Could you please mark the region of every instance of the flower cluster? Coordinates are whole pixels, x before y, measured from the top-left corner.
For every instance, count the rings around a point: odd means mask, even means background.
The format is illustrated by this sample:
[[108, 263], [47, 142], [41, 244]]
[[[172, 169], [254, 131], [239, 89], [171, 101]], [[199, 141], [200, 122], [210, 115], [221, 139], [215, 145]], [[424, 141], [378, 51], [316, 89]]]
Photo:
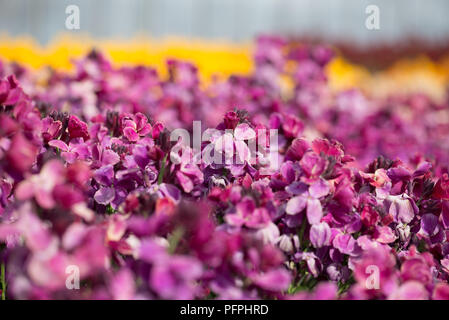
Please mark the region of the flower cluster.
[[[449, 299], [449, 139], [449, 103], [437, 103], [423, 94], [374, 98], [356, 90], [333, 92], [327, 82], [325, 68], [335, 55], [331, 49], [323, 46], [298, 46], [278, 37], [260, 37], [254, 57], [255, 69], [250, 75], [237, 75], [203, 84], [194, 65], [176, 60], [167, 61], [168, 75], [165, 79], [152, 68], [140, 66], [113, 67], [101, 53], [94, 51], [77, 63], [73, 73], [54, 70], [32, 71], [15, 64], [0, 64], [0, 223], [1, 261], [7, 272], [0, 282], [8, 298], [23, 299], [418, 299]], [[190, 130], [195, 119], [216, 130], [211, 144], [200, 144], [200, 155], [212, 146], [217, 153], [228, 138], [238, 151], [238, 160], [218, 164], [208, 161], [191, 161], [197, 154], [193, 147], [170, 140], [170, 131], [179, 128]], [[249, 158], [248, 135], [261, 129], [277, 131], [276, 167], [268, 157], [252, 163]], [[71, 269], [79, 272], [79, 286], [70, 286]], [[270, 147], [267, 137], [250, 136]], [[179, 150], [193, 157], [180, 157]]]

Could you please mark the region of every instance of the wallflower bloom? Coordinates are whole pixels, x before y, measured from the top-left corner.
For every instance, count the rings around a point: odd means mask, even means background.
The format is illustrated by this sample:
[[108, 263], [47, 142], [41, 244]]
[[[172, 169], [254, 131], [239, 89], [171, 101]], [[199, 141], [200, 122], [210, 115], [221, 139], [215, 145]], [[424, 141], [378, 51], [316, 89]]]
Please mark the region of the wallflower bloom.
[[182, 300], [189, 299], [193, 299], [196, 295], [195, 281], [201, 276], [202, 272], [201, 264], [194, 259], [189, 257], [173, 256], [175, 257], [166, 258], [156, 263], [151, 272], [150, 279], [150, 284], [159, 295], [164, 299], [177, 299]]
[[296, 196], [289, 200], [287, 204], [286, 209], [287, 214], [294, 215], [299, 213], [307, 207], [307, 218], [310, 224], [316, 224], [320, 222], [323, 215], [322, 207], [319, 198], [326, 196], [329, 192], [329, 188], [326, 181], [322, 180], [318, 180], [312, 184], [307, 191], [302, 192], [299, 196]]
[[324, 246], [326, 246], [330, 244], [331, 234], [331, 230], [329, 226], [326, 222], [322, 222], [322, 223], [312, 225], [310, 231], [310, 240], [312, 244], [315, 248], [320, 248]]
[[54, 121], [51, 117], [47, 117], [43, 119], [42, 120], [42, 136], [45, 142], [49, 143], [48, 142], [56, 138], [60, 135], [62, 129], [62, 125], [61, 121]]
[[71, 115], [69, 118], [68, 123], [68, 130], [70, 138], [70, 139], [79, 138], [83, 138], [84, 141], [88, 140], [89, 138], [88, 128], [86, 123], [82, 121], [77, 117], [75, 115]]
[[[255, 49], [254, 70], [246, 74], [212, 79], [205, 84], [196, 65], [172, 59], [167, 62], [167, 76], [161, 77], [154, 68], [143, 66], [115, 66], [96, 50], [75, 63], [75, 72], [29, 70], [17, 64], [0, 63], [0, 78], [11, 71], [14, 75], [0, 80], [0, 246], [8, 282], [7, 299], [239, 299], [448, 299], [449, 237], [448, 154], [446, 113], [448, 98], [437, 103], [424, 94], [392, 94], [385, 98], [356, 89], [337, 91], [327, 79], [334, 51], [324, 46], [299, 45], [278, 37], [261, 37]], [[180, 139], [174, 144], [170, 138], [172, 129], [185, 129], [197, 135], [194, 120], [200, 120], [210, 128], [199, 134], [206, 141], [192, 147]], [[78, 266], [82, 290], [66, 290], [67, 266]], [[277, 145], [270, 139], [269, 129], [277, 130]], [[259, 142], [259, 150], [251, 150]]]
[[57, 160], [52, 160], [44, 165], [40, 173], [35, 175], [32, 175], [24, 181], [19, 184], [15, 192], [17, 199], [22, 200], [26, 200], [34, 197], [39, 205], [47, 209], [53, 208], [55, 204], [55, 200], [52, 193], [55, 186], [64, 182], [64, 169], [62, 163]]
[[35, 145], [25, 138], [22, 133], [17, 133], [12, 139], [10, 144], [9, 149], [6, 154], [6, 158], [8, 165], [17, 171], [23, 173], [30, 169], [34, 162], [35, 162], [38, 149]]
[[415, 216], [418, 212], [416, 205], [413, 200], [408, 195], [405, 194], [396, 196], [389, 195], [384, 203], [388, 208], [389, 214], [393, 217], [396, 222], [408, 223], [412, 221]]
[[129, 141], [134, 142], [138, 140], [140, 136], [145, 136], [151, 132], [152, 126], [148, 123], [148, 119], [144, 114], [140, 113], [136, 113], [136, 114], [130, 117], [123, 117], [121, 121], [122, 121], [122, 126], [123, 134]]
[[0, 105], [4, 105], [6, 106], [11, 105], [15, 105], [20, 99], [24, 98], [24, 94], [22, 90], [18, 85], [18, 83], [14, 75], [10, 75], [7, 79], [0, 79]]
[[445, 173], [437, 182], [435, 185], [433, 195], [438, 199], [449, 200], [449, 178], [448, 174]]
[[253, 199], [247, 198], [241, 201], [236, 207], [236, 213], [228, 214], [225, 217], [226, 222], [233, 226], [241, 227], [245, 226], [249, 228], [254, 228], [258, 229], [267, 226], [271, 220], [267, 210], [264, 208], [256, 208]]

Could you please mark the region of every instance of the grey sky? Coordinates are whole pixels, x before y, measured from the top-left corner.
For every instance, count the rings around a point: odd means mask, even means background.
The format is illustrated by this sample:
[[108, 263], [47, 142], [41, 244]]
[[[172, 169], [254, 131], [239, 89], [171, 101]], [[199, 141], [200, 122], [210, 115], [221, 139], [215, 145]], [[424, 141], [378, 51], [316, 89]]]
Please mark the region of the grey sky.
[[[0, 32], [6, 32], [12, 35], [26, 34], [31, 35], [43, 43], [65, 30], [65, 7], [73, 3], [81, 8], [81, 32], [86, 32], [98, 37], [130, 37], [136, 34], [146, 34], [156, 37], [171, 35], [198, 38], [216, 38], [238, 41], [249, 40], [260, 32], [272, 32], [285, 34], [315, 34], [335, 39], [350, 39], [365, 43], [370, 43], [380, 40], [395, 40], [408, 35], [417, 35], [436, 40], [449, 37], [449, 1], [444, 0], [263, 0], [0, 0]], [[380, 30], [370, 31], [365, 28], [365, 7], [371, 3], [380, 6]]]

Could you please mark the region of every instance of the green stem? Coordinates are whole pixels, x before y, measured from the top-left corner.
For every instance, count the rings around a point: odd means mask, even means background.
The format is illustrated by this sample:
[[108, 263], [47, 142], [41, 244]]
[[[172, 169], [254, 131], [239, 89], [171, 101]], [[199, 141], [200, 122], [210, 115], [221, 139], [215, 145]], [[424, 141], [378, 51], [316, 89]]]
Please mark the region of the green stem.
[[162, 161], [161, 167], [158, 178], [158, 182], [159, 186], [163, 181], [163, 178], [165, 170], [165, 166], [168, 155], [168, 152], [164, 157]]
[[0, 274], [1, 281], [0, 279], [1, 283], [2, 293], [1, 298], [2, 300], [6, 300], [6, 284], [5, 269], [5, 265], [3, 262], [1, 265], [1, 276]]
[[304, 249], [303, 238], [305, 230], [307, 223], [306, 218], [304, 215], [303, 219], [299, 232], [298, 236], [299, 238], [299, 243], [301, 248]]
[[106, 208], [107, 215], [108, 214], [114, 214], [115, 212], [116, 211], [112, 208], [111, 204], [108, 204]]
[[173, 254], [174, 254], [179, 243], [182, 238], [184, 231], [181, 227], [176, 228], [173, 233], [168, 237], [169, 245], [169, 252]]

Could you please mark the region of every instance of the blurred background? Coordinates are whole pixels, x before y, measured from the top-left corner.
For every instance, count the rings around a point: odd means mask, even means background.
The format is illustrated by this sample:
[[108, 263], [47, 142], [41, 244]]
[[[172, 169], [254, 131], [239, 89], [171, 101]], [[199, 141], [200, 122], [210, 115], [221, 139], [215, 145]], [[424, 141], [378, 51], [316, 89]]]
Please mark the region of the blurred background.
[[[421, 60], [418, 66], [425, 66], [426, 71], [435, 69], [433, 63], [449, 56], [449, 1], [445, 0], [217, 0], [0, 0], [0, 58], [37, 67], [49, 65], [59, 68], [71, 68], [71, 58], [81, 56], [93, 47], [99, 48], [110, 56], [114, 62], [142, 63], [149, 65], [164, 65], [167, 56], [193, 61], [207, 76], [220, 72], [225, 74], [249, 72], [252, 64], [250, 51], [257, 35], [266, 34], [285, 36], [293, 41], [331, 45], [350, 63], [362, 66], [371, 72], [385, 69], [404, 59], [424, 57], [432, 62]], [[80, 10], [80, 30], [68, 30], [65, 25], [67, 15], [65, 11], [68, 5], [77, 5]], [[370, 5], [376, 5], [380, 11], [380, 30], [369, 30], [365, 24], [368, 15], [365, 10]], [[347, 65], [337, 65], [339, 76], [347, 71]], [[359, 81], [357, 77], [350, 80], [351, 85]], [[443, 67], [437, 66], [439, 72], [447, 67], [445, 62]], [[410, 69], [409, 64], [401, 69]]]
[[[316, 36], [332, 40], [351, 41], [370, 46], [374, 42], [393, 42], [407, 37], [424, 38], [435, 43], [449, 37], [449, 21], [447, 17], [449, 10], [449, 1], [445, 0], [246, 0], [0, 0], [0, 30], [14, 36], [21, 35], [30, 35], [43, 44], [47, 43], [58, 34], [65, 32], [65, 8], [71, 4], [79, 6], [81, 14], [81, 30], [72, 32], [84, 32], [96, 37], [130, 37], [143, 34], [155, 37], [175, 36], [211, 39], [223, 39], [235, 41], [245, 41], [253, 39], [258, 33], [268, 33]], [[380, 30], [370, 31], [365, 28], [365, 8], [371, 4], [376, 4], [380, 9], [381, 22]]]

